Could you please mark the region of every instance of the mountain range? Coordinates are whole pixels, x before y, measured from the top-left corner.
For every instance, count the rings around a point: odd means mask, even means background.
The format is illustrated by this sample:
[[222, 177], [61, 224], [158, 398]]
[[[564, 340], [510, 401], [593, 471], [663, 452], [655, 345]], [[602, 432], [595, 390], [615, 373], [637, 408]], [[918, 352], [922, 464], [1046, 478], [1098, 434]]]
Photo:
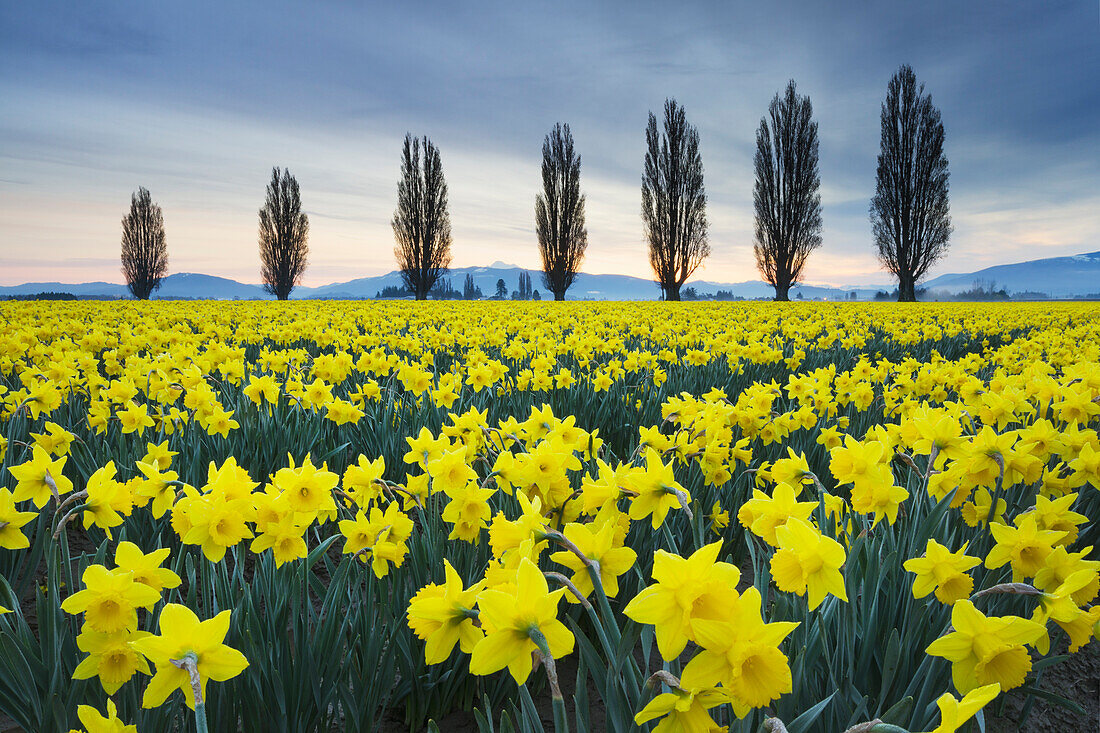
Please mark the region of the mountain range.
[[1055, 298], [1091, 295], [1095, 297], [1100, 291], [1100, 251], [1064, 257], [1047, 258], [994, 266], [966, 274], [944, 274], [923, 283], [929, 290], [956, 293], [973, 288], [978, 283], [982, 283], [988, 289], [1004, 289], [1011, 293], [1040, 293]]
[[[996, 266], [969, 273], [945, 274], [923, 283], [930, 291], [945, 295], [966, 291], [978, 284], [1015, 293], [1027, 292], [1057, 298], [1100, 293], [1100, 251], [1087, 254], [1036, 260]], [[176, 273], [166, 277], [153, 297], [160, 299], [269, 299], [261, 286], [215, 276], [195, 273]], [[624, 275], [580, 273], [568, 294], [571, 300], [654, 300], [660, 292], [651, 280]], [[400, 272], [394, 271], [384, 275], [360, 278], [316, 287], [298, 286], [291, 297], [297, 299], [371, 299], [384, 288], [401, 286]], [[504, 280], [509, 292], [517, 289], [521, 273], [529, 275], [537, 289], [541, 284], [541, 273], [496, 261], [488, 267], [453, 268], [448, 274], [452, 287], [461, 290], [467, 273], [486, 296], [494, 294], [498, 280]], [[64, 292], [78, 296], [127, 297], [126, 285], [103, 282], [77, 283], [35, 282], [12, 286], [0, 286], [0, 296], [29, 295], [45, 292]], [[756, 280], [728, 283], [698, 280], [687, 283], [701, 295], [712, 295], [721, 290], [746, 299], [772, 297], [773, 289], [766, 282]], [[878, 290], [891, 290], [893, 286], [840, 288], [805, 284], [792, 289], [791, 298], [839, 300], [856, 291], [858, 299], [869, 299]]]

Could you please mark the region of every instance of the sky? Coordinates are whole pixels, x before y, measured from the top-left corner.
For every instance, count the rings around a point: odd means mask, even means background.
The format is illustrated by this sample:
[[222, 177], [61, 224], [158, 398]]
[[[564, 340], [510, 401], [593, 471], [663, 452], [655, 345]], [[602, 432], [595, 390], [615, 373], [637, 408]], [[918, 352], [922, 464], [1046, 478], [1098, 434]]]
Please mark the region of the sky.
[[866, 285], [890, 282], [875, 258], [868, 213], [878, 151], [880, 107], [889, 79], [900, 64], [910, 64], [942, 113], [951, 177], [952, 249], [932, 273], [967, 272], [997, 264], [1100, 250], [1100, 2], [1081, 2], [661, 2], [448, 3], [286, 2], [4, 2], [0, 2], [0, 283], [122, 281], [118, 259], [122, 221], [132, 192], [144, 185], [164, 210], [171, 272], [199, 272], [258, 283], [257, 216], [273, 166], [285, 166], [297, 177], [310, 221], [310, 265], [302, 283], [316, 286], [394, 270], [392, 228], [402, 140], [406, 132], [428, 136], [439, 146], [450, 195], [454, 267], [485, 265], [497, 261], [538, 268], [534, 215], [543, 137], [558, 120], [570, 124], [582, 162], [589, 245], [583, 271], [651, 277], [639, 213], [646, 116], [674, 97], [700, 132], [712, 254], [695, 277], [724, 283], [757, 279], [752, 252], [752, 160], [756, 128], [772, 97], [791, 79], [811, 98], [819, 127], [823, 244], [811, 257], [803, 279], [811, 284]]

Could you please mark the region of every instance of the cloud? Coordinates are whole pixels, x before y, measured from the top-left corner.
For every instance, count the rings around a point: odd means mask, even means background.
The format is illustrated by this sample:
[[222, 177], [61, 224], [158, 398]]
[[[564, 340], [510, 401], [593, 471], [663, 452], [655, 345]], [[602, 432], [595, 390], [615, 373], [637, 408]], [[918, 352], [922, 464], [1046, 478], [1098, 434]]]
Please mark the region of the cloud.
[[582, 157], [590, 242], [587, 271], [649, 275], [639, 213], [645, 117], [671, 95], [683, 103], [702, 136], [713, 255], [700, 275], [711, 281], [753, 278], [751, 193], [754, 132], [769, 101], [790, 77], [811, 97], [820, 127], [825, 245], [810, 261], [806, 280], [825, 283], [881, 282], [867, 219], [878, 145], [878, 108], [888, 79], [899, 63], [911, 63], [943, 112], [952, 176], [953, 246], [938, 272], [963, 271], [1039, 252], [1056, 256], [1097, 249], [1099, 187], [1100, 47], [1096, 9], [1088, 4], [1044, 5], [957, 2], [840, 4], [803, 1], [751, 5], [627, 3], [361, 4], [275, 1], [238, 4], [113, 2], [6, 4], [0, 14], [0, 93], [5, 111], [0, 120], [0, 283], [46, 278], [66, 267], [116, 281], [119, 223], [134, 189], [145, 184], [165, 209], [172, 268], [256, 280], [256, 215], [272, 165], [285, 165], [298, 177], [312, 224], [310, 285], [392, 270], [392, 217], [401, 140], [406, 131], [429, 135], [440, 146], [450, 190], [456, 265], [484, 264], [497, 258], [537, 266], [532, 215], [542, 137], [556, 120], [570, 122]]

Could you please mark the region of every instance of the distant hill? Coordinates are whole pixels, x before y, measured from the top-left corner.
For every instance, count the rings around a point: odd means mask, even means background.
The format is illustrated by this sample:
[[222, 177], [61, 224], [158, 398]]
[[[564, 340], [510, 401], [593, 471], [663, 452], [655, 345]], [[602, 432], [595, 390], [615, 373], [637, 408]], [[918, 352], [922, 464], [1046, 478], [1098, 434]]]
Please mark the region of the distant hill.
[[[192, 299], [253, 299], [270, 297], [264, 293], [261, 286], [244, 284], [228, 278], [192, 273], [175, 273], [162, 279], [160, 289], [154, 292], [153, 297], [165, 299], [183, 298]], [[128, 288], [123, 284], [100, 282], [69, 284], [54, 282], [39, 282], [10, 286], [0, 286], [0, 295], [31, 295], [43, 292], [64, 292], [79, 296], [131, 297]]]
[[195, 273], [176, 273], [162, 280], [161, 287], [153, 296], [159, 298], [244, 299], [258, 299], [272, 297], [265, 293], [260, 285], [245, 284], [227, 278]]
[[[970, 273], [942, 275], [923, 284], [930, 290], [946, 294], [970, 290], [978, 280], [1014, 292], [1040, 292], [1055, 297], [1080, 296], [1100, 291], [1100, 252], [1068, 257], [1050, 258], [997, 266]], [[241, 283], [231, 279], [195, 273], [176, 273], [165, 278], [153, 298], [208, 299], [272, 299], [259, 285]], [[580, 273], [568, 294], [569, 300], [655, 300], [659, 295], [659, 289], [652, 280], [625, 275]], [[518, 288], [520, 274], [527, 273], [545, 300], [551, 296], [542, 285], [541, 273], [498, 261], [487, 267], [454, 268], [446, 276], [454, 288], [461, 290], [467, 273], [487, 297], [494, 294], [498, 280], [503, 279], [510, 293]], [[386, 287], [400, 287], [400, 273], [394, 271], [383, 275], [361, 278], [315, 287], [297, 287], [292, 295], [294, 299], [370, 299]], [[80, 296], [128, 297], [127, 287], [120, 284], [101, 282], [70, 284], [55, 282], [41, 282], [0, 287], [0, 295], [31, 295], [43, 292], [65, 292]], [[770, 298], [775, 291], [760, 279], [731, 283], [697, 280], [687, 283], [702, 295], [713, 295], [720, 290], [747, 299]], [[860, 299], [869, 299], [878, 289], [891, 290], [893, 286], [850, 288], [803, 285], [791, 289], [791, 298], [843, 300], [854, 290]]]
[[[625, 275], [580, 273], [568, 294], [570, 300], [653, 300], [658, 298], [660, 290], [652, 280]], [[520, 275], [526, 273], [531, 277], [534, 288], [538, 290], [544, 299], [552, 297], [543, 285], [540, 272], [501, 262], [495, 262], [487, 267], [452, 268], [446, 276], [454, 288], [462, 290], [466, 275], [470, 275], [486, 297], [495, 293], [497, 281], [503, 279], [510, 293], [518, 287]], [[384, 275], [357, 279], [313, 288], [300, 296], [308, 298], [370, 298], [386, 287], [401, 285], [400, 273], [394, 271]], [[701, 294], [713, 295], [720, 290], [731, 291], [734, 295], [748, 299], [772, 297], [774, 290], [763, 281], [749, 281], [738, 283], [721, 283], [706, 281], [690, 281], [687, 286], [694, 287]], [[836, 288], [809, 286], [800, 286], [792, 290], [792, 298], [800, 291], [806, 299], [820, 298], [843, 299], [851, 291]], [[876, 290], [863, 288], [859, 290], [859, 297], [869, 298]]]
[[35, 282], [12, 286], [0, 286], [0, 295], [33, 295], [44, 292], [55, 293], [68, 293], [79, 296], [99, 296], [118, 297], [129, 296], [129, 291], [125, 285], [103, 282], [94, 282], [75, 284], [68, 284], [57, 282]]
[[995, 266], [965, 274], [945, 274], [923, 283], [929, 290], [956, 293], [971, 289], [978, 280], [987, 285], [993, 283], [996, 289], [1005, 288], [1009, 293], [1030, 292], [1044, 293], [1055, 298], [1082, 296], [1100, 292], [1100, 251], [1075, 256], [1048, 258]]
[[[570, 299], [620, 300], [655, 299], [660, 291], [652, 281], [624, 275], [595, 275], [580, 273], [568, 295]], [[540, 271], [526, 269], [496, 261], [489, 267], [452, 268], [445, 277], [455, 289], [462, 290], [466, 275], [471, 275], [475, 283], [486, 297], [495, 294], [497, 280], [504, 280], [509, 293], [518, 288], [520, 275], [525, 273], [531, 276], [533, 286], [545, 300], [553, 297], [543, 286]], [[385, 287], [402, 285], [399, 272], [394, 271], [381, 276], [369, 277], [317, 287], [303, 297], [316, 298], [371, 298]]]
[[[258, 285], [241, 283], [231, 279], [195, 273], [176, 273], [164, 278], [160, 290], [153, 292], [153, 299], [273, 299]], [[656, 300], [659, 296], [659, 288], [652, 280], [625, 275], [580, 273], [568, 294], [569, 300]], [[503, 280], [510, 293], [518, 288], [520, 275], [526, 273], [544, 300], [553, 297], [543, 286], [540, 272], [501, 262], [495, 262], [487, 267], [452, 268], [445, 277], [455, 289], [462, 290], [465, 278], [468, 273], [486, 297], [495, 293], [497, 280]], [[400, 287], [400, 272], [393, 271], [383, 275], [366, 277], [315, 287], [300, 286], [293, 291], [292, 299], [371, 299], [386, 287]], [[84, 296], [130, 297], [125, 285], [102, 282], [70, 284], [55, 282], [39, 282], [12, 286], [0, 286], [0, 295], [31, 295], [43, 292], [63, 292]], [[754, 280], [737, 283], [701, 281], [689, 281], [687, 287], [694, 287], [700, 295], [713, 295], [719, 290], [732, 292], [734, 296], [748, 299], [772, 297], [774, 290], [762, 281]], [[850, 289], [803, 285], [791, 289], [792, 299], [800, 293], [806, 299], [846, 299]], [[855, 289], [862, 300], [871, 297], [876, 289]]]

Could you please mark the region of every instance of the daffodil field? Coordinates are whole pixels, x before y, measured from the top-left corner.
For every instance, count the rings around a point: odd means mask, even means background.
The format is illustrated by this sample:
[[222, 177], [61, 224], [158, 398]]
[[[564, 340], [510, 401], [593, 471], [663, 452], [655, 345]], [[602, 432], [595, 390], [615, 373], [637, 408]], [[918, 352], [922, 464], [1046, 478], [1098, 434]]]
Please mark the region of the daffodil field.
[[481, 731], [854, 731], [884, 733], [975, 730], [1011, 699], [1022, 723], [1036, 701], [1076, 706], [1040, 684], [1044, 675], [1100, 635], [1100, 436], [1100, 307], [1090, 304], [847, 304], [267, 302], [34, 303], [0, 302], [0, 643], [0, 711], [24, 731], [305, 731], [438, 730], [459, 710]]

